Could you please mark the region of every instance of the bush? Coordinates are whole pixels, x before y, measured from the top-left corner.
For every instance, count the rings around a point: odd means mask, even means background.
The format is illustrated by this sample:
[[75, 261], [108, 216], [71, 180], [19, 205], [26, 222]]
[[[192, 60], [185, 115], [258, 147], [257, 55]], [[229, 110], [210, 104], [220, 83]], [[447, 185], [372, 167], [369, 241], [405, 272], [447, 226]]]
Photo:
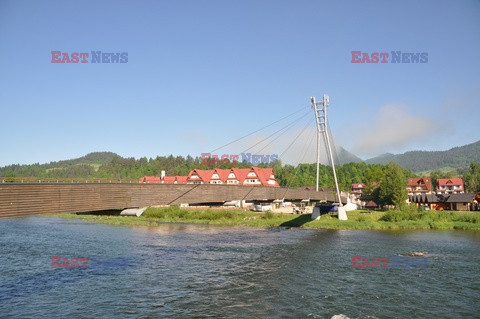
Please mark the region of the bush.
[[468, 212], [464, 213], [457, 213], [452, 219], [456, 220], [455, 221], [472, 223], [479, 224], [480, 222], [480, 214], [475, 212]]
[[272, 211], [269, 210], [265, 212], [264, 214], [265, 215], [261, 217], [264, 219], [272, 219], [274, 217], [274, 213], [273, 215]]
[[402, 210], [390, 210], [385, 213], [385, 215], [380, 218], [380, 220], [389, 222], [410, 221], [418, 220], [421, 216], [422, 215], [417, 212], [417, 208], [413, 205], [408, 205]]
[[442, 221], [444, 222], [453, 220], [451, 219], [452, 215], [451, 214], [447, 212], [435, 211], [426, 211], [421, 214], [421, 218], [422, 220], [437, 221]]
[[362, 222], [369, 220], [365, 217], [367, 216], [362, 216], [364, 215], [360, 216], [357, 218], [357, 221]]

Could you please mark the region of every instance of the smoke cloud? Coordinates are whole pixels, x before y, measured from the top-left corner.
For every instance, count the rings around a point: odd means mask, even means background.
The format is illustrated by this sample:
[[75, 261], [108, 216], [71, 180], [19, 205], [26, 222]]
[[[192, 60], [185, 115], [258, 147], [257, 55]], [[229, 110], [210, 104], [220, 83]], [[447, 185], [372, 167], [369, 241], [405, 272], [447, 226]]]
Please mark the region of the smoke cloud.
[[435, 127], [434, 122], [427, 118], [408, 113], [406, 106], [402, 105], [386, 105], [380, 109], [377, 116], [364, 126], [360, 125], [358, 130], [354, 135], [355, 140], [354, 153], [363, 156], [372, 156], [406, 146], [413, 143], [416, 144], [430, 135]]

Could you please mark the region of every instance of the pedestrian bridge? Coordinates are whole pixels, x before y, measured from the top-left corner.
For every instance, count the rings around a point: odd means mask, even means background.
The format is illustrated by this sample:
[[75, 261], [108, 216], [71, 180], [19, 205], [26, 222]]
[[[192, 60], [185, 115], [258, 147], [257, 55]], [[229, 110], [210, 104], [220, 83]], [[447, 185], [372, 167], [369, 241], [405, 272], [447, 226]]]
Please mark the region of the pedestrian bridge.
[[[335, 193], [294, 188], [251, 186], [253, 187], [231, 185], [189, 184], [178, 185], [172, 184], [132, 184], [110, 183], [3, 183], [0, 186], [0, 217], [15, 217], [37, 215], [53, 213], [68, 213], [98, 211], [158, 205], [201, 204], [214, 203], [221, 203], [235, 200], [258, 201], [271, 201], [281, 199], [288, 201], [298, 201], [303, 200], [337, 202]], [[346, 198], [342, 196], [342, 202], [346, 204]]]

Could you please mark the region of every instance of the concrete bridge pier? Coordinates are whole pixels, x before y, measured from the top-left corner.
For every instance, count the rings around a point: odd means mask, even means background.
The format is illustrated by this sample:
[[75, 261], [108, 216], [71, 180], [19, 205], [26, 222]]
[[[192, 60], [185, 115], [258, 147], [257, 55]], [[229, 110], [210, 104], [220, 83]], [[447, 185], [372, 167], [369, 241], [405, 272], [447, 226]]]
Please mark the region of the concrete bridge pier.
[[341, 220], [348, 220], [345, 207], [343, 205], [338, 207], [338, 219]]

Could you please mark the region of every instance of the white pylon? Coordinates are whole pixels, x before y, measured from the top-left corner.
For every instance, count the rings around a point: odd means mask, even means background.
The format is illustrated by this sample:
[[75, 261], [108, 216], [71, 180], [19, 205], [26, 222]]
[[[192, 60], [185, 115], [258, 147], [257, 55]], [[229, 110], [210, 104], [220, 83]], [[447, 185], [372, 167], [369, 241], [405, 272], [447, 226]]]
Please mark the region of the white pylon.
[[[315, 97], [311, 96], [311, 105], [314, 110], [315, 114], [317, 130], [317, 160], [316, 183], [316, 191], [318, 192], [319, 175], [320, 153], [320, 135], [324, 135], [323, 136], [325, 143], [328, 158], [333, 171], [334, 180], [335, 184], [336, 192], [339, 204], [338, 209], [338, 216], [339, 220], [347, 220], [347, 214], [342, 202], [338, 184], [333, 156], [331, 149], [327, 126], [327, 107], [329, 104], [329, 99], [328, 95], [324, 94], [322, 102], [316, 102]], [[315, 219], [319, 217], [319, 214], [312, 214], [312, 219]]]

